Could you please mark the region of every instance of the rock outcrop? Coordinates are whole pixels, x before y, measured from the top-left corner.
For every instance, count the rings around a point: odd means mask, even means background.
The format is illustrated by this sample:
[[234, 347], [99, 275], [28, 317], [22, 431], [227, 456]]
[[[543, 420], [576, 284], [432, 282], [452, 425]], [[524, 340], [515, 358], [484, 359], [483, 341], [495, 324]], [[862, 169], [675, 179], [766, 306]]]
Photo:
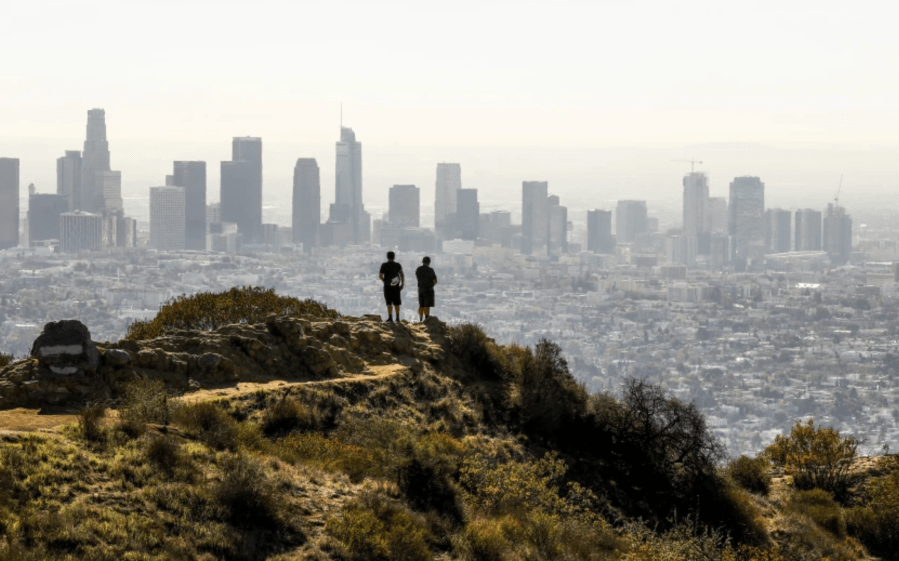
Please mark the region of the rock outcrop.
[[48, 374], [52, 376], [68, 376], [78, 374], [94, 374], [99, 364], [99, 358], [97, 348], [91, 338], [88, 328], [78, 320], [64, 320], [47, 323], [44, 327], [42, 332], [33, 344], [30, 355], [48, 370]]
[[[178, 332], [150, 340], [91, 344], [87, 328], [77, 332], [79, 339], [45, 335], [58, 332], [64, 322], [50, 323], [35, 343], [32, 358], [12, 363], [0, 372], [0, 409], [16, 407], [37, 407], [49, 404], [70, 405], [116, 398], [127, 383], [139, 377], [161, 379], [175, 391], [189, 392], [199, 388], [221, 386], [244, 381], [263, 381], [277, 379], [300, 381], [346, 377], [372, 373], [368, 366], [400, 363], [418, 372], [425, 362], [436, 363], [446, 359], [445, 340], [446, 325], [434, 318], [425, 323], [407, 324], [384, 323], [379, 316], [345, 317], [339, 320], [319, 322], [280, 316], [269, 316], [265, 323], [228, 325], [208, 332]], [[56, 372], [50, 367], [69, 368], [77, 364], [76, 371]], [[81, 344], [82, 354], [74, 353]]]

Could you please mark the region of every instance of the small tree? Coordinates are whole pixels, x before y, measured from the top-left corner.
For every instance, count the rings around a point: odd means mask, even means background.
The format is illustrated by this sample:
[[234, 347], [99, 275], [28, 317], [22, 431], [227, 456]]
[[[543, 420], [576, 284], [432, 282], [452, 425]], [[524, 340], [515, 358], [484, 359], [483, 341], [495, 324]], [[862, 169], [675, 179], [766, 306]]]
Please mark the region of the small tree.
[[859, 440], [852, 436], [841, 437], [839, 431], [831, 427], [825, 428], [815, 425], [811, 417], [805, 424], [797, 420], [789, 436], [777, 435], [773, 444], [766, 447], [765, 456], [775, 465], [784, 466], [794, 478], [794, 485], [800, 489], [820, 488], [832, 492], [836, 498], [844, 498], [852, 481], [850, 470], [852, 461], [856, 457]]

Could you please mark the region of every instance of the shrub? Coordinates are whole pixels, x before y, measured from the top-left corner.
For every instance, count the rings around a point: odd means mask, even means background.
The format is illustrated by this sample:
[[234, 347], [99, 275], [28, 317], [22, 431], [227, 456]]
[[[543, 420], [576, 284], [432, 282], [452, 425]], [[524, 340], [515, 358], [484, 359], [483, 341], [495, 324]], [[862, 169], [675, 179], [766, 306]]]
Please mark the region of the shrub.
[[822, 489], [817, 488], [809, 490], [798, 490], [791, 499], [790, 506], [796, 511], [809, 517], [820, 527], [839, 537], [845, 537], [847, 528], [841, 509], [829, 492]]
[[742, 455], [738, 458], [730, 461], [727, 467], [726, 472], [735, 482], [745, 489], [751, 492], [766, 495], [770, 492], [771, 480], [771, 476], [768, 470], [768, 463], [763, 457], [752, 458]]
[[811, 418], [804, 424], [797, 420], [789, 436], [777, 435], [774, 443], [768, 446], [764, 453], [775, 465], [785, 466], [794, 478], [794, 485], [799, 489], [808, 489], [819, 488], [828, 491], [840, 500], [845, 499], [852, 481], [850, 469], [860, 441], [853, 437], [841, 437], [838, 431], [830, 427], [824, 428], [815, 425]]
[[78, 424], [82, 437], [89, 441], [97, 441], [102, 439], [103, 435], [102, 420], [106, 414], [106, 407], [98, 403], [89, 403], [80, 409], [78, 413]]
[[845, 514], [847, 530], [849, 534], [856, 537], [870, 549], [887, 559], [899, 559], [899, 499], [899, 470], [894, 469], [890, 474], [874, 479], [868, 487], [868, 505], [863, 507], [857, 507], [845, 510]]
[[512, 401], [519, 409], [523, 423], [530, 431], [548, 435], [554, 433], [564, 420], [579, 417], [585, 413], [588, 395], [582, 384], [579, 384], [569, 372], [567, 362], [561, 355], [561, 348], [553, 342], [543, 339], [536, 346], [533, 352], [528, 349], [515, 382]]
[[331, 471], [341, 471], [347, 474], [353, 482], [358, 483], [366, 477], [382, 477], [385, 473], [385, 467], [374, 453], [362, 447], [346, 443], [334, 438], [328, 438], [318, 433], [294, 433], [278, 441], [274, 448], [274, 454], [288, 462], [300, 462]]
[[14, 357], [10, 354], [0, 353], [0, 369], [1, 369], [12, 363], [14, 361]]
[[179, 407], [174, 415], [174, 422], [188, 432], [198, 437], [210, 446], [220, 450], [228, 449], [233, 450], [239, 445], [240, 428], [236, 420], [214, 402], [200, 402]]
[[328, 534], [337, 541], [341, 553], [346, 559], [364, 561], [376, 560], [391, 561], [426, 561], [432, 558], [428, 546], [429, 534], [425, 521], [400, 503], [374, 491], [367, 491], [345, 506], [340, 516], [329, 519], [325, 527]]
[[151, 423], [168, 424], [172, 412], [172, 408], [165, 385], [161, 380], [155, 380], [147, 378], [140, 378], [126, 385], [119, 412], [119, 427], [132, 436], [141, 435], [145, 430], [145, 425]]
[[338, 313], [311, 299], [304, 300], [276, 295], [273, 289], [247, 286], [239, 288], [235, 287], [226, 292], [216, 293], [207, 292], [175, 297], [164, 304], [154, 318], [148, 321], [137, 321], [129, 325], [126, 339], [135, 340], [151, 339], [178, 330], [212, 330], [225, 325], [240, 323], [264, 323], [267, 316], [274, 314], [315, 319], [333, 320], [339, 317]]
[[281, 522], [280, 514], [283, 508], [283, 501], [275, 486], [266, 475], [260, 465], [251, 459], [243, 456], [234, 456], [226, 459], [222, 467], [222, 480], [214, 487], [213, 496], [223, 510], [224, 518], [236, 525], [247, 525], [261, 527], [270, 527]]
[[449, 349], [456, 356], [473, 372], [477, 374], [479, 378], [486, 380], [499, 381], [507, 377], [508, 373], [502, 351], [493, 340], [488, 337], [479, 325], [471, 323], [464, 323], [457, 326], [452, 326], [448, 329]]
[[448, 517], [454, 522], [461, 522], [462, 515], [456, 501], [457, 491], [456, 478], [463, 460], [464, 446], [460, 441], [446, 434], [437, 433], [425, 435], [415, 440], [408, 448], [406, 453], [409, 458], [397, 471], [397, 483], [413, 507], [421, 511], [435, 510], [440, 514]]
[[191, 460], [181, 451], [179, 443], [173, 438], [162, 435], [150, 437], [144, 449], [144, 454], [147, 461], [169, 478], [174, 477], [178, 479], [190, 481], [195, 478], [194, 467]]
[[262, 421], [262, 429], [265, 434], [270, 436], [283, 434], [298, 430], [314, 429], [317, 425], [314, 412], [309, 407], [293, 398], [289, 398], [286, 394], [282, 399], [277, 400], [274, 404], [266, 408]]

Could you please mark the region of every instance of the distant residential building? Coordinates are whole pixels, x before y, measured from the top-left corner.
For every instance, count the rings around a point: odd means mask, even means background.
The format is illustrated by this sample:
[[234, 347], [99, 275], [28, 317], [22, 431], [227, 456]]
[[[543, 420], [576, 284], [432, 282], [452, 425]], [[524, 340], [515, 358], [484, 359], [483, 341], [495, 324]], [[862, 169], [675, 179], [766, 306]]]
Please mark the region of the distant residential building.
[[321, 219], [321, 197], [320, 170], [316, 160], [312, 158], [299, 158], [295, 164], [293, 181], [292, 236], [294, 243], [302, 243], [304, 253], [310, 253], [312, 248], [320, 245], [319, 230]]
[[20, 205], [19, 201], [20, 187], [20, 161], [15, 158], [0, 158], [0, 249], [7, 249], [19, 246], [19, 237]]
[[823, 235], [824, 249], [830, 258], [832, 265], [845, 265], [849, 260], [852, 248], [852, 218], [846, 211], [844, 207], [830, 203], [823, 219]]
[[28, 244], [33, 247], [36, 242], [51, 240], [60, 240], [60, 215], [68, 211], [69, 201], [67, 195], [53, 194], [42, 194], [36, 193], [29, 195], [28, 222]]
[[418, 228], [420, 225], [420, 189], [414, 185], [395, 185], [389, 189], [389, 222], [395, 226], [405, 226]]
[[57, 159], [57, 194], [66, 197], [67, 203], [67, 211], [72, 211], [83, 207], [81, 199], [81, 177], [82, 159], [80, 151], [65, 151], [65, 156]]
[[455, 215], [455, 226], [458, 239], [467, 240], [476, 240], [480, 234], [480, 208], [477, 189], [459, 189], [457, 192], [457, 207]]
[[730, 233], [734, 238], [734, 258], [743, 266], [754, 264], [763, 256], [765, 245], [764, 198], [764, 185], [758, 177], [743, 176], [735, 178], [730, 184], [729, 203], [729, 227]]
[[615, 245], [611, 230], [612, 218], [612, 211], [598, 210], [591, 210], [587, 212], [587, 250], [599, 254], [609, 254], [614, 253]]
[[673, 264], [682, 264], [690, 267], [695, 266], [698, 249], [697, 236], [690, 236], [677, 235], [666, 237], [666, 255], [668, 263]]
[[457, 163], [437, 163], [435, 199], [435, 231], [439, 237], [450, 238], [453, 226], [453, 216], [457, 213], [458, 192], [461, 188], [461, 166]]
[[766, 253], [782, 253], [791, 251], [791, 213], [787, 210], [775, 208], [765, 210], [765, 217], [766, 228], [765, 233], [765, 247]]
[[89, 213], [81, 211], [76, 211], [60, 214], [60, 253], [76, 253], [82, 251], [102, 251], [106, 249], [106, 230], [104, 217], [100, 214]]
[[618, 243], [631, 243], [639, 234], [647, 233], [647, 206], [645, 201], [633, 200], [621, 200], [617, 202], [616, 213], [616, 235]]
[[262, 238], [262, 140], [257, 137], [235, 137], [232, 141], [232, 161], [221, 162], [221, 192], [220, 197], [222, 217], [223, 221], [237, 224], [244, 243], [259, 243]]
[[535, 249], [545, 248], [547, 244], [549, 222], [548, 207], [548, 181], [524, 181], [522, 188], [522, 228], [523, 242], [522, 253], [529, 254], [533, 253]]
[[822, 248], [822, 214], [820, 210], [808, 209], [800, 209], [795, 212], [795, 222], [794, 251], [820, 251]]
[[350, 128], [341, 127], [341, 138], [336, 144], [335, 202], [331, 205], [328, 221], [322, 228], [322, 245], [364, 245], [370, 243], [371, 229], [371, 216], [364, 208], [362, 186], [362, 170], [361, 143], [357, 141], [354, 131]]
[[184, 250], [186, 238], [185, 233], [186, 227], [185, 211], [186, 189], [182, 187], [164, 186], [150, 188], [150, 232], [149, 247], [162, 251]]
[[206, 194], [207, 186], [206, 161], [175, 161], [173, 165], [173, 174], [171, 178], [171, 185], [183, 188], [185, 192], [185, 206], [184, 210], [185, 220], [185, 249], [202, 251], [206, 249]]

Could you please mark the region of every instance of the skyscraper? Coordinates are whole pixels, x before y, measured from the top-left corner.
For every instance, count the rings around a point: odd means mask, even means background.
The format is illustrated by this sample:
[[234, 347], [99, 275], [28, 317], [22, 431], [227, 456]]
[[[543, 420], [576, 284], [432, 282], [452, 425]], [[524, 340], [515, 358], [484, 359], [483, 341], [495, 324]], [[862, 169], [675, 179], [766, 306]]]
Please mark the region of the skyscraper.
[[69, 200], [65, 195], [55, 194], [36, 194], [29, 195], [28, 221], [28, 237], [29, 245], [34, 246], [35, 242], [60, 239], [60, 215], [68, 211]]
[[185, 191], [185, 206], [184, 210], [185, 220], [185, 249], [202, 251], [206, 249], [206, 161], [175, 161], [174, 165], [172, 181], [173, 186], [182, 187]]
[[389, 223], [394, 226], [414, 227], [416, 228], [420, 226], [420, 190], [414, 185], [395, 185], [389, 189]]
[[522, 188], [522, 230], [523, 242], [522, 253], [527, 254], [533, 253], [535, 249], [545, 248], [547, 243], [549, 223], [548, 206], [548, 181], [524, 181]]
[[708, 231], [708, 222], [707, 218], [709, 193], [708, 178], [706, 174], [701, 172], [692, 172], [683, 178], [683, 236], [700, 236]]
[[[88, 113], [88, 121], [86, 129], [86, 137], [81, 162], [81, 192], [80, 209], [89, 212], [104, 212], [104, 190], [106, 186], [103, 177], [98, 177], [99, 173], [110, 171], [110, 154], [107, 139], [105, 117], [105, 109], [90, 109]], [[114, 179], [110, 178], [110, 185]]]
[[778, 253], [789, 252], [791, 248], [791, 214], [788, 210], [780, 209], [766, 209], [765, 214], [766, 229], [765, 232], [765, 247], [766, 253]]
[[609, 254], [614, 252], [614, 242], [611, 231], [612, 211], [600, 210], [591, 210], [587, 212], [587, 250], [599, 254]]
[[88, 213], [81, 211], [60, 214], [60, 252], [65, 253], [76, 253], [80, 251], [102, 251], [106, 248], [104, 226], [104, 217], [99, 214]]
[[220, 194], [222, 221], [237, 224], [239, 232], [243, 235], [244, 243], [260, 243], [262, 239], [262, 142], [260, 137], [234, 137], [232, 144], [232, 161], [221, 162], [221, 194]]
[[292, 215], [292, 235], [294, 243], [302, 243], [304, 252], [309, 253], [312, 247], [320, 246], [319, 233], [319, 228], [321, 220], [321, 199], [320, 170], [316, 160], [312, 158], [299, 158], [295, 164], [293, 184]]
[[647, 233], [647, 206], [645, 201], [631, 200], [618, 200], [616, 210], [616, 235], [618, 243], [631, 243], [639, 234]]
[[744, 266], [763, 257], [765, 244], [764, 199], [764, 185], [758, 177], [743, 176], [737, 177], [730, 183], [729, 200], [729, 230], [734, 239], [734, 259]]
[[706, 231], [712, 233], [728, 233], [728, 210], [727, 199], [724, 197], [709, 197], [706, 208]]
[[456, 233], [459, 239], [466, 240], [475, 240], [479, 237], [480, 225], [480, 209], [477, 189], [458, 189], [456, 193], [457, 199], [455, 218]]
[[452, 237], [448, 230], [452, 230], [453, 216], [457, 210], [457, 202], [458, 192], [461, 187], [461, 166], [457, 163], [438, 163], [435, 196], [435, 231], [438, 236], [446, 238]]
[[81, 172], [82, 164], [81, 151], [66, 151], [65, 156], [57, 159], [57, 194], [66, 197], [68, 207], [66, 211], [72, 211], [82, 207], [81, 198]]
[[548, 255], [557, 256], [568, 252], [568, 245], [567, 236], [568, 230], [567, 207], [561, 205], [559, 197], [551, 194], [547, 199], [548, 211], [547, 209], [548, 219], [547, 248]]
[[19, 224], [20, 216], [19, 201], [20, 177], [19, 160], [15, 158], [0, 158], [0, 250], [19, 246]]
[[822, 248], [822, 213], [816, 210], [815, 209], [800, 209], [795, 212], [795, 219], [794, 251], [820, 251]]
[[331, 205], [328, 223], [329, 242], [336, 245], [353, 244], [367, 244], [370, 240], [370, 216], [364, 209], [362, 194], [362, 172], [361, 143], [357, 141], [352, 129], [341, 126], [341, 139], [336, 144], [335, 202]]
[[95, 200], [99, 212], [107, 214], [123, 215], [124, 211], [123, 199], [121, 193], [121, 171], [97, 171], [94, 176], [95, 182], [94, 186]]
[[844, 207], [830, 203], [823, 219], [823, 248], [828, 254], [833, 265], [844, 265], [849, 261], [852, 245], [852, 221], [851, 216], [847, 214]]
[[150, 232], [149, 247], [164, 251], [181, 250], [185, 248], [185, 232], [186, 221], [185, 217], [186, 197], [186, 188], [172, 186], [150, 187]]

